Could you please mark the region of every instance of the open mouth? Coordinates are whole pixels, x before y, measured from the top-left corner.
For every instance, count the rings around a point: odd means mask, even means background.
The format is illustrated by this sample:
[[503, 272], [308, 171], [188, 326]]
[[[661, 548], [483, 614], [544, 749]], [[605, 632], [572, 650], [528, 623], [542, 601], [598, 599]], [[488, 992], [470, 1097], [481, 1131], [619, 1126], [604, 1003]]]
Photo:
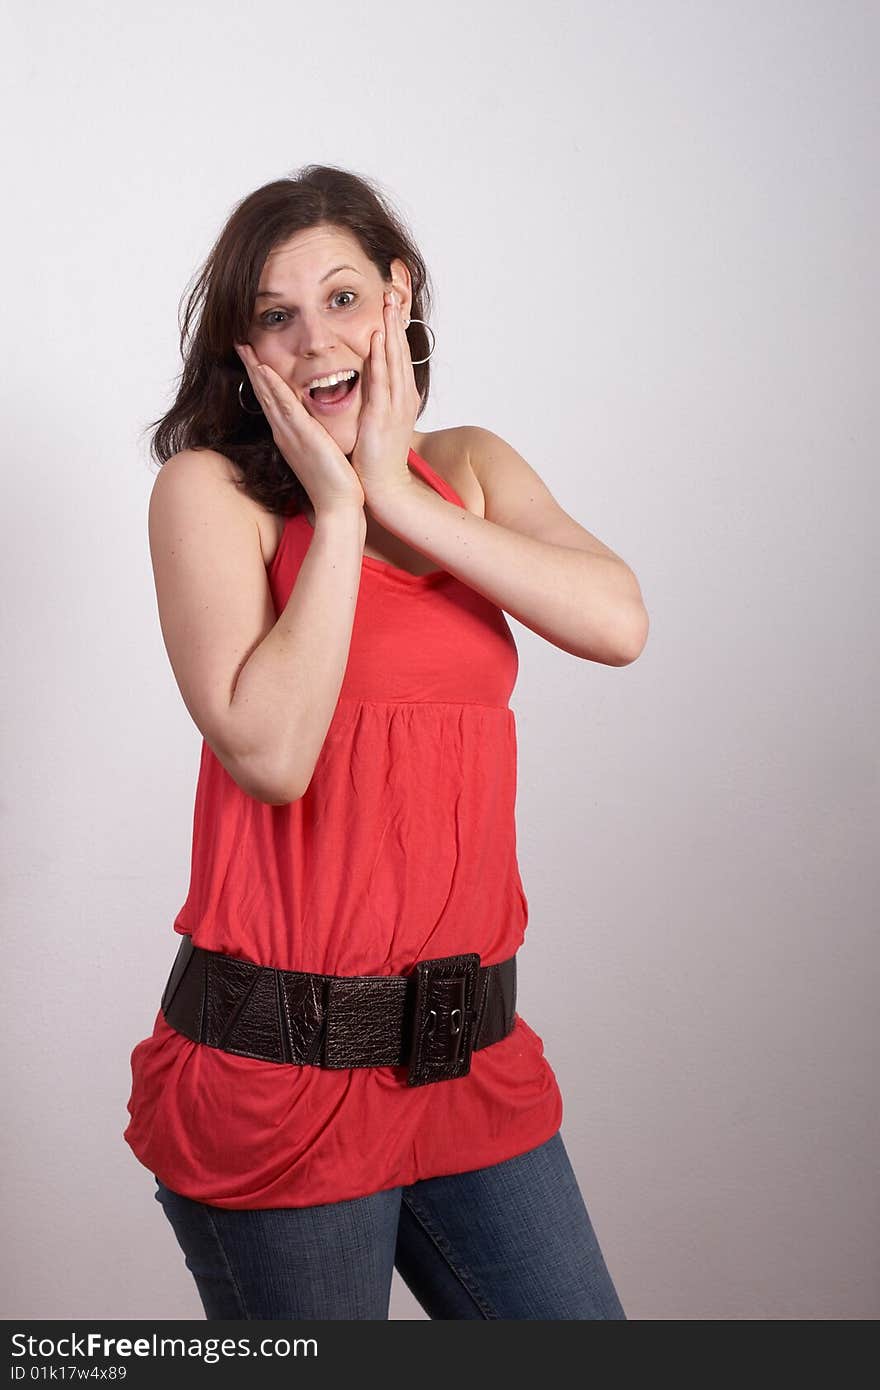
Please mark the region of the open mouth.
[[342, 407], [353, 398], [360, 380], [360, 374], [356, 373], [352, 378], [338, 383], [334, 386], [311, 388], [308, 393], [318, 411]]

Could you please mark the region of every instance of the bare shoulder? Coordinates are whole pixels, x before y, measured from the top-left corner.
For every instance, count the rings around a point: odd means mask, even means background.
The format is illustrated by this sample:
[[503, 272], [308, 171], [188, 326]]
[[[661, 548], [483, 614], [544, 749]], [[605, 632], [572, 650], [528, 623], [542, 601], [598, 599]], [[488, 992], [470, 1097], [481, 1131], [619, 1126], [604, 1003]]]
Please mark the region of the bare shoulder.
[[186, 534], [190, 548], [194, 534], [209, 532], [225, 545], [242, 548], [250, 556], [254, 543], [259, 551], [263, 548], [258, 512], [262, 510], [243, 490], [241, 472], [229, 458], [211, 449], [199, 448], [182, 450], [165, 461], [154, 478], [148, 509], [148, 529], [154, 558], [169, 549], [172, 554], [177, 539]]
[[149, 506], [151, 528], [156, 516], [181, 515], [189, 512], [190, 507], [199, 509], [220, 507], [225, 515], [239, 514], [256, 525], [259, 533], [259, 513], [263, 510], [244, 491], [242, 472], [232, 460], [215, 450], [203, 447], [182, 450], [163, 463], [154, 479]]
[[[462, 449], [467, 455], [469, 467], [483, 495], [486, 518], [508, 528], [549, 543], [588, 551], [624, 562], [622, 558], [562, 507], [539, 472], [511, 444], [490, 429], [470, 424], [461, 428]], [[549, 474], [549, 470], [542, 465], [542, 472]]]
[[168, 486], [163, 480], [180, 479], [205, 480], [207, 486], [227, 483], [231, 490], [241, 493], [240, 483], [243, 476], [241, 470], [226, 456], [212, 449], [206, 447], [186, 449], [170, 457], [161, 467], [154, 481], [154, 488]]
[[469, 449], [469, 426], [456, 426], [416, 435], [414, 449], [460, 497], [469, 511], [473, 512], [481, 517], [485, 517], [485, 500], [479, 480], [471, 464]]

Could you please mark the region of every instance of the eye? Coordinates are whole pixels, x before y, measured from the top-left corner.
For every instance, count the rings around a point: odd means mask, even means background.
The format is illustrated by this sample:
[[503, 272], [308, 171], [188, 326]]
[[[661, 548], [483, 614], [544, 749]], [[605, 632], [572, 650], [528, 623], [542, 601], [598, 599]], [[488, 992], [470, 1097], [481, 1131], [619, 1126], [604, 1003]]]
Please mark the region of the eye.
[[[272, 328], [280, 326], [279, 322], [274, 316], [281, 315], [283, 319], [290, 317], [285, 310], [276, 309], [263, 314], [260, 321], [266, 326]], [[358, 296], [356, 292], [346, 290], [337, 292], [332, 298], [338, 299], [342, 296], [349, 296], [351, 300], [356, 300]], [[348, 303], [341, 305], [344, 308], [349, 307]]]

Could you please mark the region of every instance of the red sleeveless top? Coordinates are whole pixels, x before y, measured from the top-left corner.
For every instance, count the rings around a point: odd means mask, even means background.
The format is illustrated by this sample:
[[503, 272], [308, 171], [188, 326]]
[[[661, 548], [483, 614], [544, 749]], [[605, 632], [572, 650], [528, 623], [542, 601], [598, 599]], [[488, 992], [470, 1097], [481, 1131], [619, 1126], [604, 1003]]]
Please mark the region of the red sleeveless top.
[[[347, 668], [333, 718], [306, 794], [287, 806], [270, 806], [247, 795], [203, 741], [195, 796], [190, 891], [172, 926], [200, 947], [283, 969], [346, 975], [405, 974], [421, 959], [476, 951], [485, 966], [513, 956], [523, 939], [529, 913], [515, 853], [516, 731], [509, 700], [519, 668], [515, 641], [501, 609], [442, 569], [418, 576], [364, 555]], [[507, 1038], [474, 1052], [467, 1076], [408, 1087], [404, 1067], [329, 1069], [246, 1058], [195, 1042], [171, 1029], [159, 1009], [151, 1036], [134, 1046], [125, 1139], [140, 1162], [180, 1194], [227, 1209], [296, 1207], [354, 1198], [426, 1178], [472, 1170], [524, 1153], [553, 1136], [562, 1121], [562, 1097], [539, 1037], [518, 1014]], [[284, 609], [314, 531], [300, 513], [287, 519], [268, 577], [277, 613]], [[452, 488], [411, 449], [408, 464], [446, 500], [465, 506]]]

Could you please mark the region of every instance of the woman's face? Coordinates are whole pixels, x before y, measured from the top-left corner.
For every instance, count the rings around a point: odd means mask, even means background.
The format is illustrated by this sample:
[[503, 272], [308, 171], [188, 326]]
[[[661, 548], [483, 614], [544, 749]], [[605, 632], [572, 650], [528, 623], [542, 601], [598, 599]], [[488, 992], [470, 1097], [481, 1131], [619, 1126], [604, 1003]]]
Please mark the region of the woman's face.
[[[405, 321], [410, 317], [411, 281], [405, 262], [396, 258], [391, 265], [392, 283], [385, 282], [376, 266], [365, 255], [355, 237], [342, 228], [324, 225], [303, 230], [268, 254], [261, 273], [248, 338], [260, 362], [269, 364], [334, 438], [344, 454], [350, 455], [356, 442], [361, 407], [364, 364], [369, 356], [371, 334], [384, 327], [383, 298], [385, 289], [396, 289]], [[356, 387], [336, 413], [321, 413], [307, 390], [313, 379], [352, 368], [359, 373]]]

